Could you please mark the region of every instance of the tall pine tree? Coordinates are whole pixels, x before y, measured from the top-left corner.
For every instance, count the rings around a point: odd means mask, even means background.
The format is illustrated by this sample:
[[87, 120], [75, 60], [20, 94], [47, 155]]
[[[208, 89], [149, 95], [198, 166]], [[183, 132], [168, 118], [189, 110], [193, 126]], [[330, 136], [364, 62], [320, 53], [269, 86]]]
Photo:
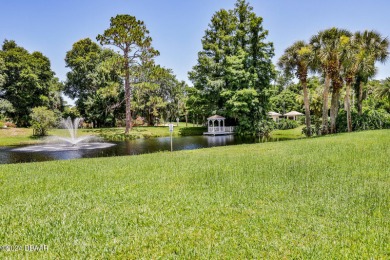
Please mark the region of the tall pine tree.
[[255, 14], [252, 7], [244, 0], [237, 0], [234, 10], [220, 10], [214, 14], [202, 40], [203, 50], [198, 53], [198, 63], [188, 75], [198, 91], [194, 92], [203, 100], [207, 100], [206, 116], [215, 113], [234, 119], [238, 122], [239, 131], [243, 133], [254, 133], [260, 120], [266, 116], [267, 98], [266, 91], [273, 76], [273, 66], [271, 60], [274, 54], [273, 44], [265, 41], [268, 33], [262, 26], [262, 18]]

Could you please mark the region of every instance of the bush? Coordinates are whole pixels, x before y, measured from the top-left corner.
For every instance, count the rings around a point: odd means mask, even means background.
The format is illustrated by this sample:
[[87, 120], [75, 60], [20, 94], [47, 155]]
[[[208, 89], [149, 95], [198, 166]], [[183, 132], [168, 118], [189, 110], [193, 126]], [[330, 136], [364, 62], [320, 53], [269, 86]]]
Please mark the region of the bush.
[[121, 133], [117, 133], [115, 134], [100, 134], [99, 136], [105, 140], [108, 141], [123, 141], [134, 140], [140, 138], [140, 136], [135, 134], [130, 133], [128, 134]]
[[58, 120], [58, 118], [54, 112], [45, 107], [36, 107], [32, 109], [31, 118], [31, 122], [33, 129], [33, 135], [38, 136], [45, 136], [47, 133], [48, 129], [55, 126]]
[[[383, 110], [365, 110], [362, 115], [358, 115], [356, 111], [351, 111], [352, 121], [352, 130], [355, 131], [371, 130], [382, 129], [390, 129], [390, 114]], [[348, 132], [347, 123], [347, 116], [345, 111], [341, 109], [339, 112], [336, 123], [337, 132]]]
[[133, 126], [143, 126], [145, 123], [145, 118], [140, 116], [136, 116], [138, 117], [133, 121]]
[[277, 124], [277, 129], [282, 130], [293, 129], [299, 126], [299, 123], [296, 121], [288, 119], [281, 119]]
[[[311, 116], [311, 134], [312, 136], [319, 135], [317, 136], [321, 135], [322, 131], [322, 119], [315, 116]], [[304, 128], [303, 126], [302, 133], [305, 134], [307, 137], [308, 135], [308, 133], [306, 125]]]
[[276, 125], [276, 123], [272, 120], [262, 120], [258, 125], [258, 132], [259, 136], [264, 137], [268, 137], [270, 136], [272, 131], [275, 129]]
[[207, 128], [205, 127], [186, 127], [184, 128], [180, 128], [179, 130], [179, 134], [182, 136], [192, 136], [203, 135], [203, 133], [207, 131]]

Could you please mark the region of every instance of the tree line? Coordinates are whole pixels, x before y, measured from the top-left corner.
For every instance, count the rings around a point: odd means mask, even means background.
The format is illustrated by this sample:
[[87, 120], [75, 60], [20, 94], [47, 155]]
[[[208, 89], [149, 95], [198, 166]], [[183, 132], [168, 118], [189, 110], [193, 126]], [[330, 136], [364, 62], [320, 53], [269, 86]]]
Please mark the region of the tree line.
[[[64, 82], [60, 82], [51, 68], [49, 59], [39, 52], [30, 53], [25, 49], [17, 45], [15, 41], [4, 41], [0, 55], [0, 120], [9, 119], [19, 126], [43, 125], [37, 124], [35, 118], [51, 117], [50, 122], [55, 122], [52, 117], [81, 117], [94, 127], [105, 127], [126, 126], [126, 133], [131, 130], [134, 123], [153, 125], [158, 124], [166, 120], [174, 121], [180, 117], [187, 118], [186, 101], [188, 85], [182, 81], [178, 81], [172, 71], [155, 63], [153, 58], [159, 54], [151, 45], [152, 40], [143, 22], [130, 15], [119, 15], [112, 18], [110, 26], [103, 34], [96, 37], [98, 43], [88, 38], [82, 39], [73, 44], [72, 49], [67, 52], [65, 59], [66, 67], [70, 69]], [[67, 106], [60, 94], [62, 93], [75, 100], [75, 107]], [[122, 55], [111, 48], [105, 48], [101, 45], [112, 45], [123, 51]], [[37, 126], [40, 133], [44, 133]]]
[[[66, 54], [65, 63], [69, 71], [64, 82], [60, 82], [51, 69], [49, 59], [39, 52], [30, 53], [13, 41], [5, 40], [0, 53], [0, 119], [9, 118], [19, 126], [30, 126], [34, 107], [43, 107], [60, 117], [81, 117], [95, 127], [106, 127], [125, 126], [125, 133], [129, 132], [134, 124], [157, 125], [167, 120], [174, 121], [178, 118], [202, 124], [209, 115], [218, 114], [227, 117], [227, 124], [236, 125], [239, 134], [257, 134], [270, 122], [267, 113], [272, 110], [285, 113], [288, 109], [305, 111], [306, 123], [305, 133], [309, 135], [334, 133], [345, 129], [349, 131], [360, 129], [365, 124], [367, 109], [389, 113], [390, 91], [390, 79], [379, 81], [372, 80], [376, 71], [375, 62], [384, 62], [388, 56], [388, 40], [375, 31], [368, 31], [352, 33], [344, 29], [334, 28], [321, 31], [308, 41], [298, 41], [287, 48], [277, 64], [280, 70], [272, 63], [274, 48], [272, 42], [267, 41], [268, 32], [263, 26], [263, 19], [255, 13], [247, 0], [237, 0], [233, 9], [218, 11], [213, 15], [202, 39], [202, 49], [198, 54], [197, 63], [188, 74], [194, 87], [189, 87], [185, 82], [177, 80], [172, 71], [155, 63], [154, 58], [160, 54], [152, 45], [152, 39], [144, 23], [130, 15], [119, 15], [111, 18], [109, 27], [93, 40], [88, 38], [78, 40]], [[62, 98], [61, 93], [75, 100], [75, 107], [67, 106]], [[293, 82], [295, 76], [300, 82]], [[340, 110], [341, 102], [345, 106]]]
[[[369, 110], [363, 110], [364, 101], [373, 99], [372, 97], [390, 102], [388, 85], [390, 78], [380, 82], [372, 80], [376, 72], [376, 63], [385, 61], [388, 56], [389, 40], [375, 31], [351, 32], [343, 29], [335, 28], [324, 30], [311, 37], [308, 44], [304, 41], [297, 41], [287, 48], [277, 63], [280, 71], [270, 62], [274, 52], [272, 43], [266, 41], [267, 32], [262, 25], [262, 18], [257, 16], [250, 5], [244, 0], [237, 0], [234, 10], [220, 10], [214, 14], [202, 40], [202, 49], [198, 55], [198, 63], [189, 74], [194, 86], [189, 97], [189, 111], [203, 117], [213, 114], [223, 115], [232, 123], [238, 126], [238, 132], [245, 134], [261, 134], [265, 126], [270, 124], [267, 112], [273, 110], [284, 113], [287, 107], [296, 108], [291, 110], [305, 111], [305, 133], [310, 137], [313, 133], [323, 135], [340, 131], [349, 131], [373, 128], [390, 127], [389, 105], [378, 107], [368, 106]], [[376, 84], [375, 91], [367, 91], [369, 84]], [[290, 83], [294, 76], [300, 80], [298, 84]], [[344, 102], [344, 109], [339, 109]], [[313, 119], [315, 126], [310, 123]]]
[[[354, 88], [357, 97], [356, 102], [358, 113], [361, 116], [363, 112], [362, 106], [363, 100], [363, 87], [375, 74], [376, 71], [375, 62], [384, 62], [388, 56], [389, 41], [377, 32], [373, 31], [368, 31], [351, 33], [350, 31], [337, 28], [332, 28], [320, 32], [310, 38], [310, 42], [298, 41], [285, 50], [284, 54], [279, 60], [278, 65], [288, 74], [293, 72], [299, 80], [303, 90], [307, 135], [311, 136], [312, 132], [310, 112], [310, 104], [307, 86], [307, 79], [309, 71], [319, 72], [324, 79], [322, 95], [322, 119], [321, 134], [335, 133], [337, 131], [336, 127], [337, 117], [339, 113], [340, 95], [343, 89], [345, 90], [344, 95], [345, 110], [347, 119], [347, 129], [350, 133], [352, 129], [351, 90]], [[330, 125], [328, 121], [329, 107], [329, 98], [330, 100]]]

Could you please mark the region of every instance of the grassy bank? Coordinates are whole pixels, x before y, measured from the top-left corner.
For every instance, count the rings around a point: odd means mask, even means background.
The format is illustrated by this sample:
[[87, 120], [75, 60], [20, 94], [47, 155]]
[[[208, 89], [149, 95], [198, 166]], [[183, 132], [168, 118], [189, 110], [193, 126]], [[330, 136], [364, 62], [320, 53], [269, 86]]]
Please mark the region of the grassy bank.
[[[157, 127], [133, 127], [133, 129], [128, 135], [124, 135], [125, 128], [108, 128], [86, 129], [78, 129], [78, 136], [87, 135], [96, 135], [101, 137], [109, 141], [116, 141], [133, 139], [142, 138], [147, 138], [169, 136], [170, 134], [169, 130], [167, 126], [161, 126]], [[0, 129], [0, 146], [18, 145], [27, 144], [33, 144], [37, 143], [42, 142], [42, 138], [38, 138], [33, 136], [33, 130], [29, 128], [8, 128], [6, 129]], [[69, 136], [68, 130], [64, 129], [51, 129], [48, 133], [49, 135], [64, 136]], [[178, 127], [174, 123], [174, 129], [173, 136], [179, 136], [179, 131], [187, 126], [185, 123], [180, 123]], [[188, 124], [188, 127], [192, 127], [192, 124]]]
[[0, 166], [0, 245], [48, 245], [48, 252], [10, 252], [0, 251], [0, 258], [108, 258], [130, 259], [135, 258], [217, 258], [221, 259], [266, 258], [276, 259], [291, 258], [332, 259], [386, 259], [390, 257], [390, 130], [383, 130], [281, 142], [233, 146], [197, 150], [124, 157], [89, 159]]
[[297, 128], [285, 130], [274, 130], [272, 133], [272, 137], [275, 138], [279, 138], [284, 139], [282, 138], [295, 139], [304, 138], [305, 136], [306, 135], [302, 134], [302, 130], [304, 127], [304, 125], [298, 127]]
[[[126, 135], [124, 134], [125, 128], [108, 128], [86, 129], [78, 129], [78, 136], [87, 135], [96, 135], [101, 137], [108, 141], [116, 141], [129, 140], [141, 138], [149, 138], [169, 136], [170, 134], [169, 130], [167, 126], [161, 126], [157, 127], [134, 127], [130, 134]], [[32, 137], [33, 132], [32, 129], [26, 128], [10, 128], [6, 129], [0, 129], [0, 146], [4, 146], [28, 144], [33, 144], [42, 142], [43, 138]], [[184, 123], [181, 122], [177, 127], [175, 123], [173, 136], [177, 136], [181, 135], [185, 136], [192, 135], [201, 135], [206, 129], [202, 127], [194, 127], [189, 123], [187, 128]], [[276, 130], [272, 132], [272, 137], [283, 139], [294, 139], [303, 138], [302, 131], [303, 125], [295, 129], [285, 130]], [[64, 136], [69, 136], [68, 130], [63, 129], [53, 129], [48, 132], [49, 135]]]

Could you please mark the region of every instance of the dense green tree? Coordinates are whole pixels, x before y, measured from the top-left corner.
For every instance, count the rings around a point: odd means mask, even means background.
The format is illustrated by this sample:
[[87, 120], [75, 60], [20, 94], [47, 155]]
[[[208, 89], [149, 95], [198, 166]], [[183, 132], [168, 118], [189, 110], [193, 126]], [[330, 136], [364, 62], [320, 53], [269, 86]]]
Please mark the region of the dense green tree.
[[62, 86], [54, 76], [54, 72], [52, 71], [49, 59], [39, 52], [30, 53], [26, 50], [18, 45], [13, 41], [5, 40], [2, 47], [2, 51], [0, 51], [0, 56], [3, 61], [2, 77], [3, 85], [0, 92], [0, 97], [11, 103], [14, 110], [7, 115], [12, 118], [14, 122], [20, 126], [28, 126], [30, 121], [30, 115], [32, 107], [43, 106], [53, 109], [58, 109], [62, 106], [59, 92]]
[[[274, 72], [271, 60], [274, 54], [272, 43], [264, 42], [268, 33], [262, 26], [262, 18], [257, 16], [253, 11], [253, 8], [244, 0], [237, 1], [233, 10], [220, 10], [214, 14], [202, 40], [203, 50], [198, 53], [198, 63], [189, 74], [189, 76], [197, 91], [193, 91], [200, 97], [190, 99], [192, 103], [196, 104], [195, 100], [202, 100], [204, 111], [203, 117], [216, 113], [227, 116], [230, 116], [238, 113], [231, 111], [234, 100], [240, 99], [247, 100], [242, 96], [255, 91], [261, 113], [251, 110], [244, 114], [245, 109], [240, 112], [239, 124], [243, 124], [242, 128], [252, 133], [256, 130], [255, 128], [249, 129], [246, 122], [250, 119], [257, 122], [261, 119], [265, 117], [267, 102], [267, 91]], [[245, 89], [246, 91], [234, 93]]]
[[187, 127], [188, 123], [189, 108], [187, 104], [189, 87], [185, 82], [186, 81], [181, 81], [176, 84], [175, 90], [174, 92], [175, 102], [177, 105], [178, 113], [179, 117], [184, 116], [186, 124]]
[[188, 108], [188, 114], [194, 125], [198, 126], [199, 122], [201, 123], [205, 121], [207, 113], [212, 110], [211, 109], [209, 99], [208, 100], [207, 96], [203, 95], [200, 90], [197, 89], [192, 87], [188, 89], [187, 94], [188, 92], [188, 97], [186, 103], [186, 104]]
[[64, 105], [64, 107], [61, 118], [66, 118], [71, 117], [69, 118], [73, 119], [81, 117], [80, 113], [77, 108], [76, 106]]
[[[308, 87], [309, 93], [310, 105], [311, 115], [314, 115], [318, 121], [321, 118], [322, 114], [323, 102], [322, 98], [323, 88], [323, 83], [319, 77], [313, 76], [308, 78]], [[302, 100], [301, 104], [303, 104], [303, 97]]]
[[0, 97], [0, 120], [1, 120], [5, 119], [7, 115], [15, 111], [14, 107], [13, 107], [12, 103], [5, 99], [1, 99]]
[[125, 134], [130, 131], [132, 124], [131, 110], [132, 90], [131, 84], [137, 83], [141, 75], [132, 75], [132, 71], [138, 71], [133, 67], [138, 67], [143, 63], [151, 59], [155, 56], [159, 54], [151, 45], [152, 39], [149, 35], [149, 32], [146, 28], [143, 21], [137, 20], [136, 17], [128, 15], [117, 15], [116, 17], [112, 17], [110, 21], [110, 27], [101, 35], [97, 35], [97, 40], [103, 45], [111, 45], [119, 48], [122, 52], [121, 66], [125, 84], [126, 125]]
[[294, 72], [299, 80], [303, 90], [304, 102], [306, 122], [307, 135], [311, 136], [310, 106], [309, 99], [309, 95], [307, 86], [307, 82], [308, 72], [311, 66], [312, 66], [314, 54], [313, 54], [311, 46], [302, 41], [295, 42], [291, 47], [286, 49], [284, 55], [281, 56], [278, 63], [279, 67], [280, 67], [287, 72], [285, 73]]
[[[245, 135], [249, 133], [255, 134], [259, 124], [261, 121], [255, 119], [262, 118], [263, 113], [259, 98], [259, 94], [255, 89], [251, 88], [246, 88], [235, 91], [224, 91], [223, 94], [227, 100], [226, 106], [228, 113], [228, 115], [239, 120], [240, 123], [236, 131], [240, 134]], [[252, 117], [247, 116], [252, 114]]]
[[67, 74], [67, 78], [64, 88], [64, 93], [73, 99], [77, 99], [75, 103], [80, 114], [87, 122], [92, 122], [96, 127], [109, 126], [115, 126], [116, 121], [120, 116], [120, 111], [123, 107], [121, 101], [121, 97], [123, 97], [122, 82], [117, 64], [118, 60], [120, 56], [110, 49], [104, 49], [90, 39], [86, 38], [74, 43], [71, 50], [67, 52], [65, 60], [67, 66], [70, 70]]
[[286, 73], [286, 71], [280, 71], [276, 70], [275, 73], [275, 77], [269, 90], [270, 96], [274, 96], [280, 93], [290, 85], [293, 83], [294, 75], [291, 73]]
[[5, 72], [6, 68], [5, 63], [2, 57], [0, 55], [0, 92], [2, 91], [2, 87], [6, 82], [6, 74]]
[[139, 67], [138, 66], [140, 78], [134, 85], [132, 104], [133, 110], [137, 115], [146, 118], [147, 122], [152, 125], [158, 123], [161, 119], [170, 117], [171, 115], [175, 115], [176, 110], [172, 112], [171, 110], [176, 108], [174, 101], [174, 91], [175, 87], [178, 83], [175, 76], [173, 75], [171, 70], [162, 67], [153, 63], [149, 63]]
[[271, 111], [274, 111], [279, 113], [284, 114], [290, 111], [300, 111], [303, 107], [298, 100], [300, 95], [294, 92], [287, 88], [277, 95], [270, 97], [269, 103], [269, 107]]

